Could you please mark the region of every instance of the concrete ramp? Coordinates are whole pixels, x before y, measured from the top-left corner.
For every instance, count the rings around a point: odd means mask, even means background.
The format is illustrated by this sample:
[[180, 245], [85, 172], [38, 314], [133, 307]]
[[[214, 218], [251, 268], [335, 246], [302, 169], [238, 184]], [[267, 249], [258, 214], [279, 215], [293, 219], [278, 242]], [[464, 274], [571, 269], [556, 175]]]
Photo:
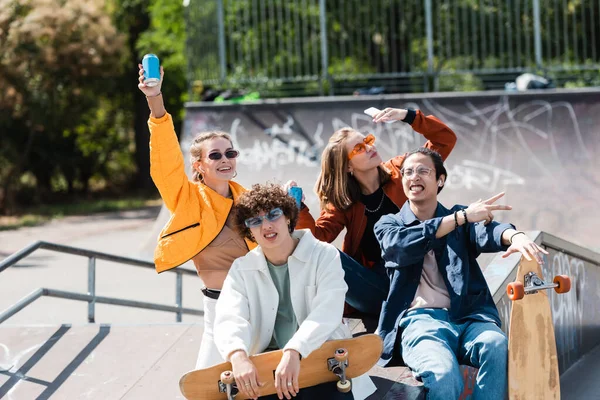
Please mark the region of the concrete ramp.
[[[145, 399], [184, 399], [179, 390], [179, 378], [195, 364], [202, 333], [201, 325], [173, 325], [119, 326], [101, 325], [34, 327], [0, 327], [0, 398], [10, 400], [39, 399], [117, 399], [122, 400]], [[383, 368], [375, 367], [370, 372], [379, 389], [371, 399], [381, 399], [384, 394], [404, 399], [423, 399], [422, 386], [414, 380], [409, 370], [404, 367]], [[362, 330], [357, 321], [353, 321], [355, 329]]]
[[31, 327], [0, 327], [0, 398], [10, 400], [41, 399], [183, 399], [178, 386], [179, 376], [194, 367], [203, 329], [198, 325], [167, 325], [125, 326], [100, 325]]

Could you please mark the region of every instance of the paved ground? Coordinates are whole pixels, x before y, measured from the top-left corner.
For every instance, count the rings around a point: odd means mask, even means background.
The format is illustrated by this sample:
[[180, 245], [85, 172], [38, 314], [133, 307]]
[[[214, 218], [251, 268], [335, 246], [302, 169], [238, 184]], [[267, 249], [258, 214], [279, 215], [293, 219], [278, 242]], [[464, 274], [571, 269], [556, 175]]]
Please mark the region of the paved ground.
[[[67, 217], [42, 226], [0, 232], [0, 259], [7, 256], [35, 241], [42, 240], [132, 257], [140, 257], [151, 260], [151, 254], [142, 247], [152, 240], [154, 224], [159, 211], [159, 206], [141, 210], [85, 216]], [[0, 310], [4, 310], [18, 300], [39, 287], [44, 287], [86, 293], [87, 289], [87, 258], [41, 250], [34, 253], [16, 265], [2, 272], [0, 282]], [[98, 295], [119, 297], [170, 304], [175, 304], [175, 275], [169, 273], [157, 274], [152, 270], [145, 270], [136, 267], [98, 261], [96, 282]], [[87, 323], [87, 303], [51, 298], [41, 298], [5, 322], [6, 325], [81, 323]], [[97, 305], [97, 322], [134, 324], [145, 323], [168, 323], [176, 321], [174, 314], [106, 305]], [[202, 307], [201, 281], [195, 277], [184, 277], [184, 306], [198, 308]], [[184, 322], [198, 322], [200, 317], [184, 316]]]
[[[179, 378], [194, 365], [202, 331], [198, 324], [165, 324], [126, 326], [89, 324], [76, 326], [62, 325], [38, 327], [10, 327], [0, 326], [0, 398], [8, 400], [35, 399], [119, 399], [123, 400], [152, 399], [183, 399], [178, 386]], [[417, 400], [423, 398], [422, 386], [415, 381], [408, 369], [400, 367], [384, 368], [374, 367], [369, 373], [379, 389], [368, 400], [391, 399]]]

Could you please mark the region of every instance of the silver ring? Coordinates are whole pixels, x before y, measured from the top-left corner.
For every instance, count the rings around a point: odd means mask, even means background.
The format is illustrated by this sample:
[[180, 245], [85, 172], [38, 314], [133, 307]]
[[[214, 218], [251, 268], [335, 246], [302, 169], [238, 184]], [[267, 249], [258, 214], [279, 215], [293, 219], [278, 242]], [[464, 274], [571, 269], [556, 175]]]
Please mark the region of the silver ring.
[[250, 383], [245, 383], [245, 386], [250, 386]]
[[292, 386], [292, 382], [287, 382], [287, 386]]

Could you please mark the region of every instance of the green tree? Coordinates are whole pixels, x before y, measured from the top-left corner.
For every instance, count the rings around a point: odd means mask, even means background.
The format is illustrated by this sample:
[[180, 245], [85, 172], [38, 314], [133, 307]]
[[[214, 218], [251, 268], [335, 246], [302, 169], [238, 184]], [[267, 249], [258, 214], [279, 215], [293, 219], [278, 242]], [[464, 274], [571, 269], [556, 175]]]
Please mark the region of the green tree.
[[143, 95], [137, 88], [138, 65], [146, 53], [153, 53], [158, 56], [166, 72], [165, 84], [163, 90], [167, 108], [173, 117], [175, 125], [178, 130], [182, 122], [183, 114], [183, 103], [186, 97], [186, 78], [185, 74], [186, 64], [184, 52], [185, 42], [185, 28], [182, 1], [158, 0], [112, 0], [109, 9], [119, 29], [127, 38], [127, 56], [124, 62], [125, 74], [119, 78], [120, 94], [126, 108], [131, 111], [133, 129], [135, 133], [135, 159], [137, 168], [135, 180], [135, 184], [138, 188], [147, 189], [154, 187], [150, 179], [149, 158], [149, 131], [147, 125], [149, 114], [147, 103]]
[[14, 191], [24, 173], [29, 172], [35, 177], [37, 192], [43, 196], [52, 191], [53, 176], [60, 175], [66, 179], [68, 190], [72, 191], [77, 181], [86, 185], [94, 164], [92, 154], [83, 152], [79, 146], [75, 129], [82, 123], [84, 115], [97, 104], [103, 93], [110, 92], [115, 79], [121, 72], [119, 68], [123, 40], [102, 8], [99, 1], [79, 0], [0, 0], [0, 85], [0, 131], [2, 135], [2, 149], [0, 161], [8, 165], [8, 170], [0, 175], [2, 187], [0, 210], [14, 206]]

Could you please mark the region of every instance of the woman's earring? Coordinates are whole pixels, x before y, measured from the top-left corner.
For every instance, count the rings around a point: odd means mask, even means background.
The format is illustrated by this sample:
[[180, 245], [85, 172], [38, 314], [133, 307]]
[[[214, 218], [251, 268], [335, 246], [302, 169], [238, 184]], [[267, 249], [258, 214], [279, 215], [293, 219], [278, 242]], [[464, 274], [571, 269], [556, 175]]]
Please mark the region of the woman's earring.
[[238, 171], [235, 171], [233, 176], [231, 177], [234, 178], [238, 175], [237, 172]]
[[352, 169], [350, 172], [351, 177], [352, 176], [354, 175]]

